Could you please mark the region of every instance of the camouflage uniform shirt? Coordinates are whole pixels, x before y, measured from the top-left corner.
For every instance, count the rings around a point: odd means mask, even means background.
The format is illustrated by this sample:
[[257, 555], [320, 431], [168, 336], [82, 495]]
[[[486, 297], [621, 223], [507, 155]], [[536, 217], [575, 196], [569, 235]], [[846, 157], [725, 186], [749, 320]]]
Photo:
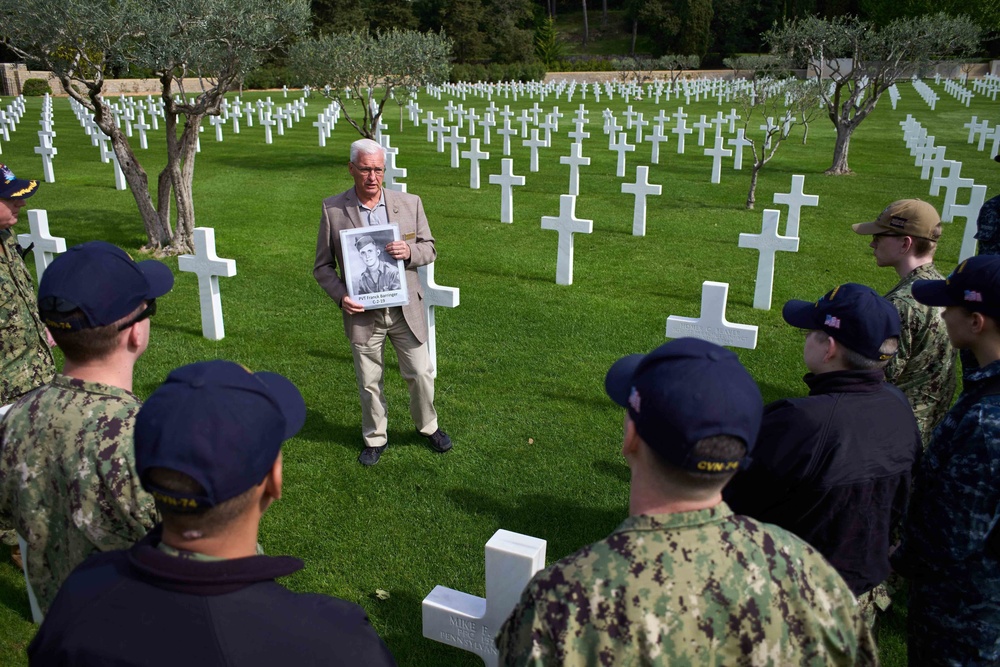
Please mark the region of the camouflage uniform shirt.
[[17, 251], [13, 234], [7, 229], [0, 232], [0, 347], [2, 351], [2, 369], [0, 373], [0, 405], [6, 405], [24, 393], [49, 381], [55, 371], [52, 354], [46, 339], [45, 330], [37, 311], [36, 296], [29, 271]]
[[607, 539], [591, 545], [535, 574], [496, 640], [502, 665], [630, 666], [675, 665], [775, 666], [792, 665], [877, 665], [875, 645], [848, 586], [822, 556], [803, 541], [783, 529], [734, 514], [724, 502], [710, 509], [675, 514], [630, 516]]
[[977, 221], [977, 231], [974, 238], [978, 240], [978, 255], [1000, 255], [1000, 196], [996, 196], [985, 202], [980, 209]]
[[912, 297], [912, 285], [917, 280], [943, 280], [944, 276], [938, 272], [932, 262], [917, 268], [907, 275], [884, 297], [898, 309], [902, 326], [898, 352], [885, 369], [886, 379], [898, 387], [906, 396], [916, 417], [924, 448], [929, 444], [934, 429], [943, 418], [952, 402], [957, 385], [957, 368], [956, 353], [950, 342], [940, 308], [920, 304]]
[[923, 456], [905, 523], [902, 543], [891, 559], [895, 570], [910, 580], [909, 613], [910, 664], [918, 665], [995, 665], [1000, 663], [1000, 526], [1000, 395], [984, 395], [1000, 391], [1000, 360], [969, 372], [965, 382], [965, 390], [935, 432], [933, 441]]
[[48, 609], [59, 587], [74, 568], [94, 552], [128, 548], [157, 523], [153, 498], [141, 489], [135, 472], [132, 440], [134, 420], [141, 403], [132, 393], [116, 387], [88, 382], [57, 374], [50, 384], [27, 394], [14, 404], [0, 426], [0, 516], [12, 520], [17, 531], [27, 541], [29, 577], [43, 612]]

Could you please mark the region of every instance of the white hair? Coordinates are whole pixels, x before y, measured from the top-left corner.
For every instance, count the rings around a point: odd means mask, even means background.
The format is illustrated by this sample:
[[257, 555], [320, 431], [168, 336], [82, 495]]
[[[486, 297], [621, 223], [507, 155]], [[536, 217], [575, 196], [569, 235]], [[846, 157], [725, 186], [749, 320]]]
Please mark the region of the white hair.
[[363, 138], [352, 143], [350, 149], [350, 161], [355, 164], [359, 155], [379, 155], [385, 162], [385, 148], [377, 142], [371, 139]]

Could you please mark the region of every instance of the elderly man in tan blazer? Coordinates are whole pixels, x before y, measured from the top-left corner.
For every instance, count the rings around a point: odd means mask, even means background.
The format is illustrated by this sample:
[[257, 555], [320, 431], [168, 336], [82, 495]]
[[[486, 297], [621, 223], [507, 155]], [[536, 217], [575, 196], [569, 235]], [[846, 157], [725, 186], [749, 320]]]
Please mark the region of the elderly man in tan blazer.
[[[439, 452], [447, 452], [453, 444], [447, 434], [440, 430], [434, 403], [434, 382], [426, 344], [427, 328], [422, 303], [423, 295], [416, 267], [434, 262], [436, 256], [435, 243], [429, 229], [420, 197], [382, 188], [386, 152], [381, 145], [369, 139], [360, 139], [351, 145], [349, 170], [354, 180], [354, 187], [324, 200], [313, 275], [342, 311], [345, 331], [351, 345], [362, 408], [362, 428], [365, 447], [358, 459], [365, 466], [376, 464], [387, 445], [387, 411], [383, 388], [383, 350], [387, 336], [397, 353], [401, 373], [408, 385], [410, 396], [410, 413], [418, 432], [428, 438], [432, 448]], [[386, 253], [394, 259], [403, 260], [407, 277], [408, 304], [401, 307], [367, 309], [348, 295], [340, 230], [386, 224], [398, 225], [401, 239], [384, 245]]]

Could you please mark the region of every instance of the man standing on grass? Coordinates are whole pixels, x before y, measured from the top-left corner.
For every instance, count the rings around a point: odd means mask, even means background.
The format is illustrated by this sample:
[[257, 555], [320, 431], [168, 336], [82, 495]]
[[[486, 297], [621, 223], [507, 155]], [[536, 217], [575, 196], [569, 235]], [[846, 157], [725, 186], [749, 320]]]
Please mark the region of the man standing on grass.
[[[422, 304], [423, 294], [416, 267], [434, 262], [437, 254], [420, 198], [414, 195], [382, 189], [386, 150], [371, 139], [361, 139], [351, 144], [349, 168], [355, 187], [323, 201], [313, 276], [342, 310], [345, 331], [351, 345], [362, 410], [362, 431], [365, 447], [357, 460], [364, 466], [375, 465], [387, 446], [387, 409], [383, 385], [385, 340], [389, 339], [396, 351], [401, 373], [407, 383], [410, 395], [410, 413], [417, 430], [437, 452], [447, 452], [453, 446], [450, 437], [439, 428], [434, 402], [434, 380], [426, 342], [428, 331]], [[341, 230], [387, 224], [398, 225], [402, 240], [386, 243], [385, 250], [393, 259], [403, 260], [407, 273], [408, 303], [403, 306], [367, 309], [349, 296], [341, 237]]]
[[787, 323], [805, 332], [804, 359], [809, 396], [778, 400], [765, 406], [760, 441], [752, 465], [727, 488], [723, 496], [736, 512], [783, 527], [810, 543], [838, 570], [861, 603], [867, 619], [873, 624], [877, 608], [886, 608], [889, 599], [882, 585], [890, 573], [888, 553], [892, 534], [906, 512], [913, 469], [921, 449], [920, 435], [909, 402], [899, 389], [884, 381], [883, 370], [897, 349], [900, 323], [895, 307], [866, 286], [848, 283], [837, 287], [815, 303], [795, 300], [786, 303], [781, 314]]
[[44, 614], [65, 577], [91, 553], [127, 547], [156, 523], [152, 497], [142, 491], [135, 476], [132, 452], [132, 428], [141, 401], [132, 393], [133, 367], [147, 348], [150, 336], [150, 318], [155, 312], [155, 299], [171, 290], [174, 276], [166, 265], [154, 259], [136, 263], [124, 251], [109, 243], [95, 241], [76, 246], [56, 258], [44, 273], [39, 287], [38, 310], [66, 358], [63, 372], [55, 375], [51, 382], [19, 398], [0, 425], [0, 516], [10, 519], [27, 544], [28, 577]]
[[908, 199], [894, 202], [884, 209], [875, 221], [851, 225], [857, 234], [872, 235], [871, 247], [878, 267], [893, 267], [901, 281], [884, 296], [898, 309], [901, 322], [899, 350], [885, 368], [886, 379], [901, 389], [909, 400], [921, 432], [923, 447], [929, 444], [934, 429], [943, 418], [951, 404], [957, 385], [957, 364], [955, 351], [948, 339], [940, 308], [931, 307], [917, 302], [912, 295], [912, 284], [918, 280], [936, 280], [944, 278], [934, 266], [933, 259], [942, 230], [940, 217], [933, 205], [918, 199]]
[[302, 561], [288, 556], [270, 557], [258, 553], [259, 522], [268, 507], [282, 496], [283, 483], [281, 445], [300, 430], [307, 414], [303, 398], [295, 386], [281, 375], [265, 372], [253, 373], [235, 363], [215, 359], [175, 369], [140, 409], [135, 425], [135, 462], [143, 487], [152, 494], [164, 521], [128, 550], [97, 554], [78, 567], [64, 584], [47, 617], [27, 651], [32, 665], [131, 665], [149, 667], [188, 665], [392, 667], [395, 661], [358, 605], [324, 595], [292, 592], [274, 581], [302, 569]]
[[946, 280], [918, 281], [913, 285], [913, 295], [920, 303], [944, 308], [944, 320], [953, 346], [973, 354], [978, 365], [964, 376], [964, 390], [943, 421], [922, 458], [900, 545], [892, 557], [893, 568], [910, 581], [908, 619], [909, 660], [911, 665], [973, 667], [1000, 664], [1000, 256], [976, 256], [960, 264]]
[[631, 355], [616, 362], [605, 376], [607, 395], [626, 410], [622, 451], [631, 472], [630, 515], [608, 538], [586, 547], [534, 575], [497, 637], [500, 664], [510, 666], [657, 665], [876, 665], [875, 644], [848, 586], [817, 551], [789, 532], [731, 512], [720, 493], [733, 476], [741, 476], [756, 443], [763, 405], [758, 387], [733, 353], [706, 341], [684, 338], [666, 343], [647, 355]]

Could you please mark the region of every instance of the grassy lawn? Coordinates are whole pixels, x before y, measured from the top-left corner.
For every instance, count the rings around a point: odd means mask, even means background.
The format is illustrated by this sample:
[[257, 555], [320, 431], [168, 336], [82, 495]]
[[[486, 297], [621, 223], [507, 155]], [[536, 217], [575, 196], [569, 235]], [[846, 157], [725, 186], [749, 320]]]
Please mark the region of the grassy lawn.
[[[341, 121], [325, 149], [318, 148], [313, 121], [325, 102], [313, 97], [307, 118], [267, 146], [257, 125], [218, 144], [206, 126], [195, 175], [197, 225], [215, 227], [219, 257], [236, 259], [238, 276], [220, 280], [227, 337], [216, 343], [201, 338], [196, 276], [178, 273], [174, 291], [158, 301], [150, 349], [137, 367], [136, 393], [146, 397], [174, 366], [219, 357], [287, 375], [300, 387], [309, 408], [307, 425], [285, 448], [285, 495], [265, 516], [260, 539], [268, 553], [300, 556], [307, 567], [284, 582], [295, 590], [327, 593], [360, 603], [402, 666], [479, 665], [478, 658], [421, 637], [420, 602], [436, 584], [484, 595], [484, 544], [499, 527], [547, 539], [549, 563], [610, 532], [627, 514], [628, 470], [619, 453], [622, 415], [603, 393], [603, 374], [616, 358], [662, 344], [668, 314], [697, 316], [704, 279], [730, 283], [728, 320], [759, 326], [758, 348], [737, 351], [769, 400], [803, 393], [802, 337], [780, 318], [780, 305], [790, 298], [816, 299], [837, 284], [854, 280], [886, 292], [897, 281], [894, 272], [876, 268], [866, 239], [852, 233], [849, 224], [872, 219], [894, 199], [920, 196], [940, 207], [944, 197], [931, 197], [904, 145], [898, 122], [912, 112], [963, 167], [962, 174], [995, 190], [1000, 167], [966, 143], [964, 124], [973, 114], [999, 121], [997, 105], [977, 98], [968, 110], [943, 93], [934, 113], [906, 83], [897, 111], [885, 100], [856, 133], [850, 154], [854, 177], [823, 177], [832, 156], [833, 130], [821, 119], [814, 122], [807, 147], [791, 139], [761, 174], [757, 211], [743, 210], [750, 171], [734, 172], [727, 162], [720, 185], [709, 183], [711, 161], [689, 136], [686, 155], [677, 155], [673, 136], [650, 171], [650, 182], [663, 184], [663, 195], [650, 201], [645, 238], [631, 236], [633, 196], [623, 194], [601, 125], [602, 109], [625, 110], [621, 99], [589, 103], [590, 123], [576, 216], [594, 221], [593, 235], [576, 234], [574, 285], [555, 285], [556, 234], [540, 229], [540, 217], [558, 214], [559, 195], [567, 191], [568, 121], [581, 99], [545, 99], [566, 114], [536, 173], [528, 173], [528, 148], [513, 147], [515, 171], [528, 179], [514, 194], [514, 224], [499, 224], [499, 191], [486, 177], [499, 171], [501, 145], [495, 132], [479, 191], [469, 190], [468, 162], [456, 169], [426, 141], [426, 129], [407, 122], [400, 133], [396, 105], [387, 105], [387, 121], [410, 192], [421, 195], [438, 246], [437, 283], [461, 288], [461, 307], [438, 310], [437, 408], [456, 448], [439, 456], [412, 430], [405, 388], [391, 351], [386, 359], [390, 446], [379, 465], [365, 470], [355, 460], [361, 446], [359, 406], [351, 357], [338, 310], [311, 277], [321, 199], [351, 186], [345, 163], [353, 129]], [[146, 240], [131, 193], [115, 191], [111, 165], [103, 165], [63, 98], [55, 101], [56, 184], [44, 184], [29, 205], [48, 210], [51, 231], [72, 244], [102, 238], [135, 253]], [[776, 192], [788, 192], [792, 174], [806, 174], [805, 191], [820, 196], [820, 206], [802, 210], [800, 251], [778, 254], [772, 311], [752, 309], [757, 252], [736, 247], [740, 232], [760, 232], [762, 211]], [[0, 665], [21, 665], [33, 631], [20, 573], [6, 560], [0, 564]], [[42, 177], [36, 146], [40, 100], [34, 99], [0, 157], [22, 178]], [[902, 617], [894, 617], [880, 636], [885, 665], [905, 665]], [[960, 225], [947, 226], [938, 252], [939, 266], [948, 272], [958, 261]], [[162, 131], [139, 156], [154, 182], [164, 153]], [[634, 181], [635, 165], [650, 163], [649, 143], [628, 156], [627, 180]], [[719, 109], [714, 101], [688, 105], [689, 122]], [[438, 116], [445, 103], [422, 94], [419, 102]], [[495, 100], [518, 111], [538, 100]], [[650, 118], [657, 112], [652, 100], [632, 104]], [[471, 96], [464, 103], [482, 109], [488, 102]], [[662, 103], [670, 114], [677, 101]]]

